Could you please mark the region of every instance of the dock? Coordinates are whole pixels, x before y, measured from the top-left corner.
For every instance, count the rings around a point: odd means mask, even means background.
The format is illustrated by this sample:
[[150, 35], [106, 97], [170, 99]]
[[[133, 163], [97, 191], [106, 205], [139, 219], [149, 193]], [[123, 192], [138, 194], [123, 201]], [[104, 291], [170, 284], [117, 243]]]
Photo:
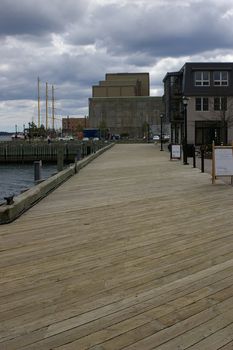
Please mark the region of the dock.
[[233, 348], [233, 187], [218, 180], [215, 185], [211, 185], [211, 176], [190, 165], [183, 165], [181, 161], [170, 161], [168, 151], [161, 152], [157, 144], [117, 144], [88, 165], [12, 223], [0, 226], [1, 257], [0, 262], [0, 350], [148, 350], [152, 349], [161, 350], [187, 349], [192, 350], [228, 350]]
[[53, 142], [49, 144], [46, 141], [43, 140], [39, 141], [18, 141], [0, 142], [0, 163], [31, 163], [35, 161], [40, 160], [44, 163], [56, 163], [59, 156], [62, 155], [64, 162], [69, 163], [74, 161], [75, 157], [82, 159], [90, 154], [94, 153], [100, 149], [105, 146], [104, 141], [98, 141], [96, 142], [92, 141], [84, 142], [80, 141], [58, 142]]

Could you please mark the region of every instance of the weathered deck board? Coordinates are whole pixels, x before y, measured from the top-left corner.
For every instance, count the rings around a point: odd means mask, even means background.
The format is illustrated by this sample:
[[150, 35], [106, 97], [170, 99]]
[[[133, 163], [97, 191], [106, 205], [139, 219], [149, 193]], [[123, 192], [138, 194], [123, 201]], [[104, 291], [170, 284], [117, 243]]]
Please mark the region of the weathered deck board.
[[233, 342], [233, 221], [232, 208], [233, 189], [219, 181], [213, 186], [209, 175], [175, 161], [169, 161], [168, 154], [151, 144], [117, 145], [94, 161], [16, 221], [8, 225], [0, 226], [1, 253], [0, 308], [0, 349], [9, 350], [55, 349], [64, 350], [110, 350], [125, 349], [129, 350], [170, 349], [231, 349]]

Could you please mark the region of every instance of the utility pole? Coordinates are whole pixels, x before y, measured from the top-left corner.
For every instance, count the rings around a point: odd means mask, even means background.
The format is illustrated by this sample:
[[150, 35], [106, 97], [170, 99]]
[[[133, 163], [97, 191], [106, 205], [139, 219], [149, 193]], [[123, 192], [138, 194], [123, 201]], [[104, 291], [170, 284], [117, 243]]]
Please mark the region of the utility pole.
[[37, 86], [38, 84], [38, 129], [40, 126], [40, 80], [38, 76], [37, 84], [38, 82]]
[[55, 118], [54, 107], [54, 87], [52, 84], [52, 129], [54, 132], [54, 122]]
[[46, 130], [48, 130], [48, 84], [46, 81]]

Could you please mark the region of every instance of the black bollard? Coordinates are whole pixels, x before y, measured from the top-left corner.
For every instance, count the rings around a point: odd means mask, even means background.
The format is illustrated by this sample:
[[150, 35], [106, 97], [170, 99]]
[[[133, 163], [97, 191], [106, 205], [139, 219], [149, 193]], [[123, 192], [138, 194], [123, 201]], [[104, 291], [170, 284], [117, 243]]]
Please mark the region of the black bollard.
[[204, 156], [205, 152], [204, 149], [201, 149], [201, 172], [204, 173]]
[[3, 198], [6, 200], [6, 204], [8, 205], [12, 205], [14, 202], [13, 197], [14, 199], [14, 193], [13, 195], [5, 197]]
[[196, 152], [194, 144], [193, 146], [193, 150], [192, 148], [193, 156], [193, 168], [196, 168]]

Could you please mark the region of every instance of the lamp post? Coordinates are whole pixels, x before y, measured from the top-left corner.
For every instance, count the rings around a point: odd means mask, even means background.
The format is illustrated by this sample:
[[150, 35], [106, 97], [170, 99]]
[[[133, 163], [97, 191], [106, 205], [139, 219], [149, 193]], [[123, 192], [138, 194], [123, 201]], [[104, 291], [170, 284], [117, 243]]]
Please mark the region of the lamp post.
[[187, 97], [183, 96], [184, 115], [184, 132], [183, 149], [183, 163], [184, 165], [188, 165], [187, 158], [187, 107], [188, 101], [189, 99]]
[[161, 146], [160, 151], [163, 151], [163, 121], [164, 115], [162, 112], [160, 115], [160, 124], [161, 128], [160, 133], [160, 138]]

